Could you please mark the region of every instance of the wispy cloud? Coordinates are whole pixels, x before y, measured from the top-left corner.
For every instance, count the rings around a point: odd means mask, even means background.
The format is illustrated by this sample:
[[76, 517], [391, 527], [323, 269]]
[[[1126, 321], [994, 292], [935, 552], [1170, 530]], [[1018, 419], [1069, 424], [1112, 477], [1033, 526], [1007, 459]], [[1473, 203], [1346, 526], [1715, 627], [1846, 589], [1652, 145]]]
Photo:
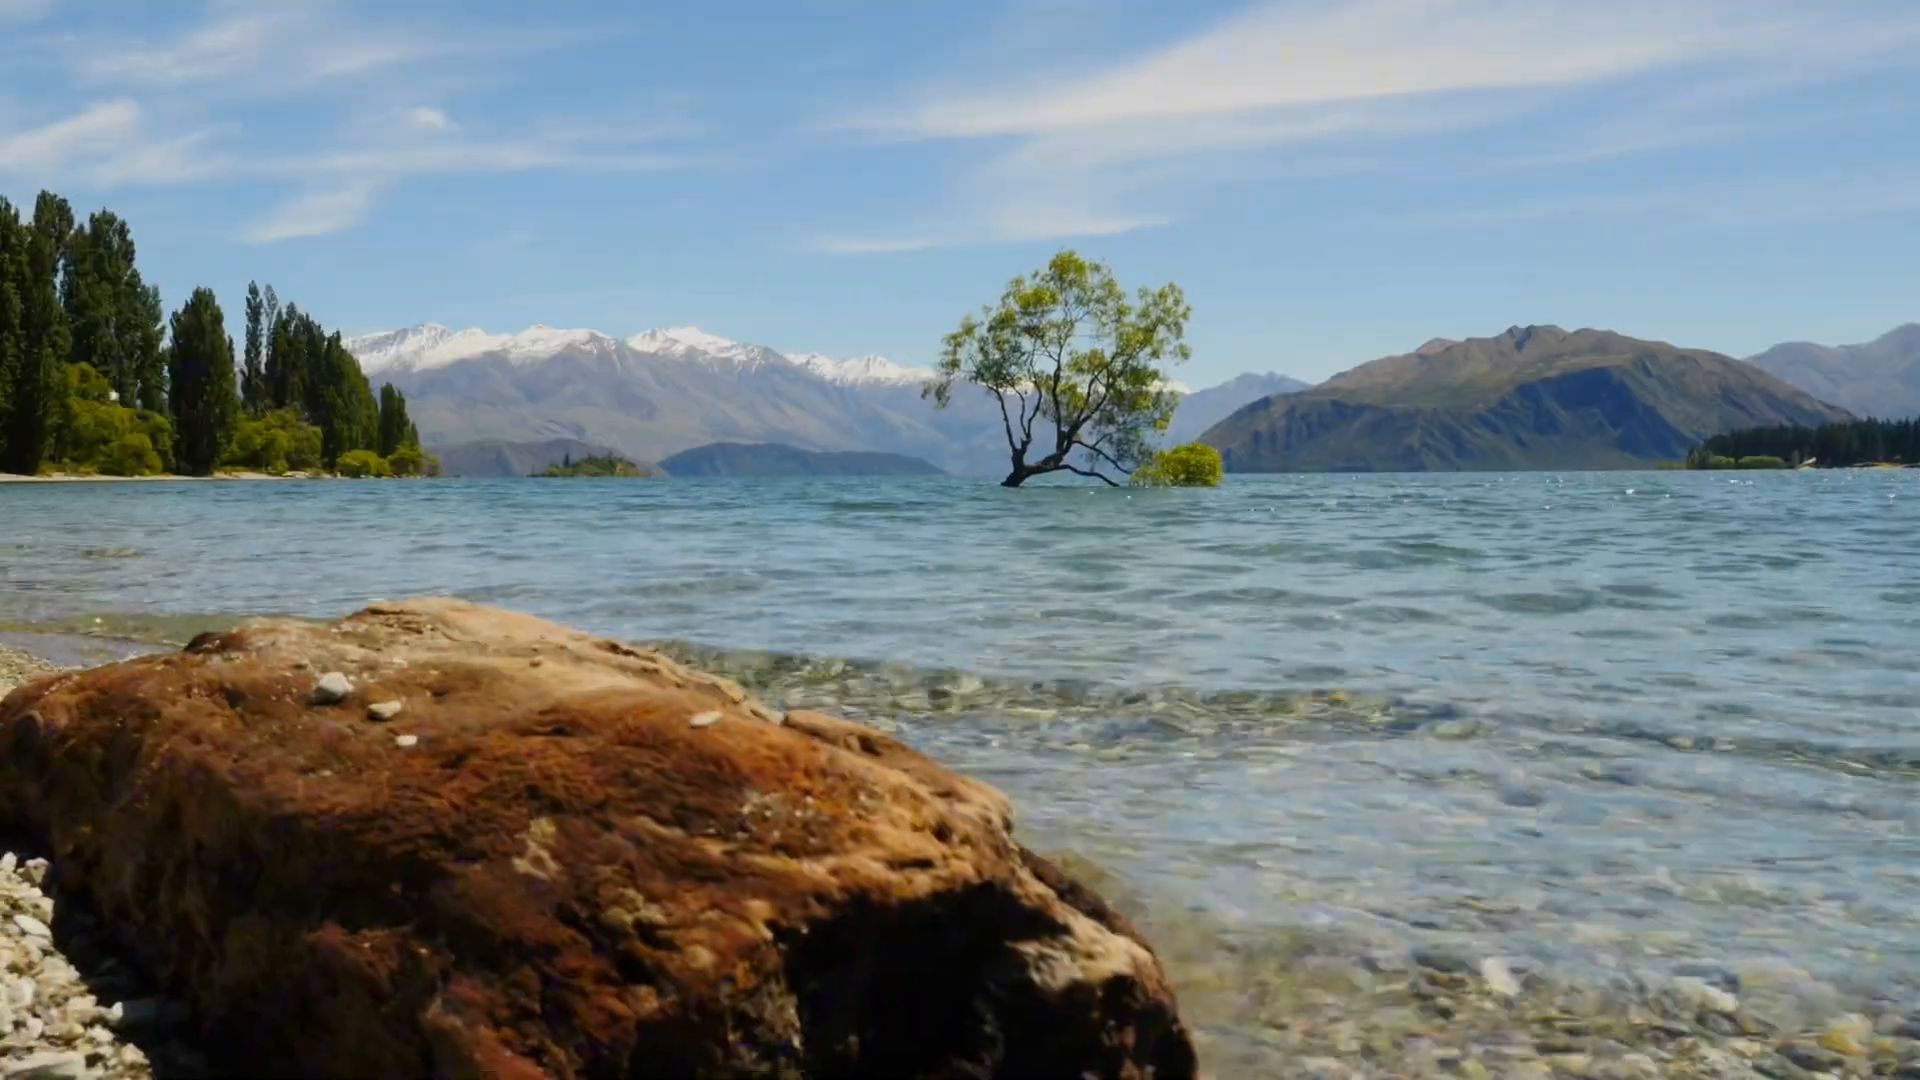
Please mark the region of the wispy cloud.
[[[988, 156], [958, 182], [936, 217], [984, 223], [995, 207], [1040, 193], [1041, 201], [1077, 211], [1054, 214], [1060, 236], [1087, 235], [1079, 227], [1129, 219], [1154, 222], [1180, 169], [1160, 169], [1161, 183], [1143, 185], [1139, 174], [1167, 164], [1204, 170], [1210, 161], [1323, 143], [1414, 139], [1500, 124], [1553, 107], [1589, 88], [1657, 75], [1708, 97], [1744, 100], [1736, 81], [1773, 64], [1810, 79], [1895, 58], [1920, 38], [1920, 10], [1870, 2], [1839, 10], [1816, 0], [1487, 0], [1355, 0], [1340, 4], [1298, 1], [1260, 3], [1168, 46], [1102, 67], [930, 88], [897, 104], [838, 117], [832, 126], [884, 142], [940, 140], [981, 143]], [[1726, 136], [1736, 121], [1702, 108], [1651, 136], [1615, 138], [1615, 153], [1670, 141]], [[900, 250], [885, 236], [830, 247], [843, 251]], [[941, 231], [951, 237], [979, 236], [983, 230], [957, 226]]]
[[[471, 86], [507, 56], [565, 47], [596, 28], [508, 27], [475, 19], [442, 26], [400, 22], [390, 9], [338, 0], [280, 0], [267, 4], [209, 0], [193, 19], [136, 37], [100, 39], [70, 33], [47, 38], [46, 47], [84, 101], [64, 114], [0, 114], [0, 175], [30, 175], [39, 181], [107, 188], [239, 180], [298, 186], [268, 217], [238, 231], [253, 243], [320, 236], [364, 222], [379, 195], [412, 178], [545, 170], [639, 172], [690, 167], [697, 157], [662, 142], [695, 134], [683, 102], [674, 100], [639, 116], [555, 116], [518, 121], [457, 119], [449, 87]], [[261, 109], [296, 107], [298, 138], [286, 123], [261, 122]], [[0, 0], [0, 18], [40, 12], [51, 4]]]
[[358, 182], [336, 190], [309, 193], [290, 200], [276, 208], [265, 218], [254, 224], [244, 235], [250, 243], [263, 244], [292, 239], [322, 236], [349, 228], [360, 223], [367, 214], [376, 187], [372, 183]]

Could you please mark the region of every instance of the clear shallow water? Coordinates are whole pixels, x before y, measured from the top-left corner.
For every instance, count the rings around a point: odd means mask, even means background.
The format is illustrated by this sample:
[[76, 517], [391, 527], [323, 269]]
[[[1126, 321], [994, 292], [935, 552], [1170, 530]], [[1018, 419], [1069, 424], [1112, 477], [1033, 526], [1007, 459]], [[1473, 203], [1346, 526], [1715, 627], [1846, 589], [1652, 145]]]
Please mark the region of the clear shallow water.
[[1137, 492], [1065, 487], [1009, 492], [975, 480], [0, 485], [0, 629], [115, 629], [178, 638], [216, 616], [275, 612], [335, 617], [374, 599], [438, 592], [531, 611], [612, 636], [699, 643], [708, 661], [791, 703], [832, 706], [896, 729], [925, 751], [1010, 791], [1037, 846], [1073, 849], [1112, 870], [1166, 920], [1185, 913], [1224, 942], [1304, 930], [1378, 949], [1435, 941], [1589, 978], [1703, 960], [1804, 981], [1840, 998], [1920, 998], [1920, 472], [1234, 477], [1221, 491]]

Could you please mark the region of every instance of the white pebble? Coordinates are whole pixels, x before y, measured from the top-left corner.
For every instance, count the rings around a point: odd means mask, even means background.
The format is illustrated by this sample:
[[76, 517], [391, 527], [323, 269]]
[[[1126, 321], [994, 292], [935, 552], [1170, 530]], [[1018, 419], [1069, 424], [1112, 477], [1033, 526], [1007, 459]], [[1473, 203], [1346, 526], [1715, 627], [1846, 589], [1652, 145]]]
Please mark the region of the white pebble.
[[1515, 997], [1520, 993], [1521, 987], [1518, 980], [1504, 961], [1496, 957], [1490, 957], [1483, 960], [1480, 965], [1480, 972], [1493, 992], [1503, 997]]
[[371, 719], [382, 722], [389, 721], [401, 713], [404, 707], [402, 701], [394, 700], [372, 704], [368, 706], [368, 714]]
[[49, 927], [38, 918], [27, 914], [16, 914], [12, 917], [14, 923], [20, 930], [33, 937], [50, 939], [52, 935]]
[[404, 748], [409, 748], [417, 745], [419, 740], [419, 736], [412, 734], [403, 734], [395, 737], [395, 745]]
[[352, 693], [352, 684], [342, 672], [332, 671], [321, 675], [310, 697], [311, 704], [322, 706], [336, 704], [346, 699]]
[[73, 1051], [44, 1052], [0, 1064], [0, 1075], [9, 1080], [81, 1080], [91, 1075], [85, 1054]]
[[1671, 979], [1671, 986], [1698, 1007], [1722, 1014], [1733, 1014], [1739, 1007], [1738, 999], [1732, 994], [1697, 977], [1683, 976]]
[[717, 711], [706, 711], [693, 716], [689, 722], [691, 727], [698, 729], [708, 727], [718, 723], [722, 718], [722, 713]]

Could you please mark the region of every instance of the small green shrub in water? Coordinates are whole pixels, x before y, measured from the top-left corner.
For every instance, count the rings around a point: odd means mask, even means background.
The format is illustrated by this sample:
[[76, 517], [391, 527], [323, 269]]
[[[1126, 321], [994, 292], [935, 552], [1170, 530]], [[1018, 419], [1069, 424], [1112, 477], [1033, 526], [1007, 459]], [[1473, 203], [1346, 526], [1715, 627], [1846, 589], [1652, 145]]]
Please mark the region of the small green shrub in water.
[[1182, 445], [1157, 454], [1146, 464], [1132, 474], [1131, 483], [1139, 487], [1211, 487], [1220, 485], [1224, 474], [1223, 458], [1217, 449], [1202, 443], [1195, 442]]
[[336, 463], [336, 470], [341, 476], [351, 478], [388, 477], [392, 476], [392, 471], [388, 462], [372, 451], [363, 449], [350, 451], [341, 455]]
[[1737, 460], [1735, 467], [1739, 469], [1786, 469], [1790, 467], [1789, 463], [1777, 456], [1760, 455], [1742, 457]]

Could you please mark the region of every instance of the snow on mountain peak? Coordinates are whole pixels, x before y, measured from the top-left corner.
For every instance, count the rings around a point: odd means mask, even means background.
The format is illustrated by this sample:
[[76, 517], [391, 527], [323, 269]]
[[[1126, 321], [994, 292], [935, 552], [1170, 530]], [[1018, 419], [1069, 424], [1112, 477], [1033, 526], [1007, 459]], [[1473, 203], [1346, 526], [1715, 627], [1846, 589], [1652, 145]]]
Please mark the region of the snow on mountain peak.
[[904, 367], [883, 356], [873, 354], [847, 359], [839, 359], [811, 353], [788, 353], [787, 359], [827, 381], [843, 385], [864, 384], [911, 385], [927, 381], [935, 377], [932, 369]]
[[792, 365], [837, 385], [915, 385], [933, 377], [930, 369], [905, 367], [877, 354], [843, 360], [812, 353], [783, 354], [769, 347], [740, 342], [688, 325], [650, 329], [621, 341], [589, 329], [558, 329], [540, 323], [512, 335], [491, 334], [476, 327], [455, 331], [434, 322], [351, 338], [346, 343], [367, 373], [424, 371], [487, 355], [499, 355], [516, 364], [538, 363], [565, 353], [587, 352], [614, 356], [623, 348], [644, 355], [700, 364], [711, 368], [756, 371], [767, 367]]

